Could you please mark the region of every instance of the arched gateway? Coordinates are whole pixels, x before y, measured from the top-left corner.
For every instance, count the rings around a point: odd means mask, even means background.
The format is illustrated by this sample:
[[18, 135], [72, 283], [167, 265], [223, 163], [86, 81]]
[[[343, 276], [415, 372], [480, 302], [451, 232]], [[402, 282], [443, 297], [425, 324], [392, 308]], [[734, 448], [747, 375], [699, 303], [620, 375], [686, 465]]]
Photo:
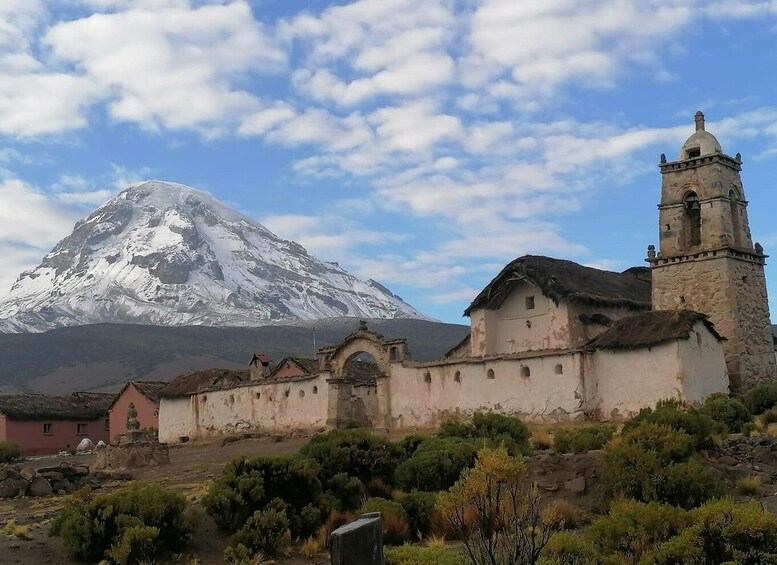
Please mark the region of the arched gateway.
[[390, 427], [390, 364], [408, 359], [409, 355], [405, 340], [385, 340], [383, 336], [368, 329], [366, 323], [362, 321], [357, 331], [347, 337], [338, 346], [325, 348], [318, 351], [321, 370], [328, 384], [327, 426], [331, 428], [372, 427], [376, 432], [385, 433]]

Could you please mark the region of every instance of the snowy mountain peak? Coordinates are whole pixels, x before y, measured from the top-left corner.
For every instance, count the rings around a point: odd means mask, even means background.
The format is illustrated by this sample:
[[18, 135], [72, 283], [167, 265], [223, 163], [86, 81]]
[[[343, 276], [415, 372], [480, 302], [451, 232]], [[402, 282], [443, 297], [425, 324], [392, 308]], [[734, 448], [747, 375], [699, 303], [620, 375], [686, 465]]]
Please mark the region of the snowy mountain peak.
[[140, 323], [175, 326], [188, 325], [256, 326], [279, 321], [309, 320], [348, 316], [374, 318], [425, 317], [377, 282], [359, 280], [335, 264], [313, 259], [301, 245], [279, 238], [261, 224], [219, 202], [206, 192], [176, 183], [149, 181], [127, 188], [76, 225], [72, 233], [55, 246], [36, 269], [22, 273], [0, 305], [0, 329], [7, 331], [42, 331], [56, 327], [94, 323]]

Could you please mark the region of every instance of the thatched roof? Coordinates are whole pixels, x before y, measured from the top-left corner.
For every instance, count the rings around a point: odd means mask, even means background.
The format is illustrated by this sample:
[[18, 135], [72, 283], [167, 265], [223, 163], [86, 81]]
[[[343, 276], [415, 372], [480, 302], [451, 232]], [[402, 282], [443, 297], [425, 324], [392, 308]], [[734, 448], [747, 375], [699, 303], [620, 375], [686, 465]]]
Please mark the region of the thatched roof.
[[113, 406], [124, 393], [128, 387], [133, 386], [154, 404], [159, 404], [160, 393], [169, 383], [166, 381], [130, 381], [127, 382], [113, 401], [110, 408], [113, 408]]
[[115, 398], [114, 394], [76, 392], [69, 395], [22, 394], [0, 395], [0, 413], [13, 420], [31, 421], [36, 420], [70, 420], [89, 421], [105, 417], [110, 406]]
[[675, 340], [686, 339], [690, 336], [696, 324], [702, 322], [717, 339], [722, 339], [712, 324], [704, 314], [688, 310], [677, 310], [675, 311], [653, 311], [641, 313], [626, 317], [614, 322], [610, 328], [589, 342], [588, 347], [592, 349], [627, 349], [645, 347]]
[[310, 375], [318, 372], [319, 368], [319, 363], [317, 359], [313, 359], [296, 357], [284, 357], [275, 367], [270, 374], [268, 378], [273, 378], [284, 365], [288, 362], [294, 363], [302, 370], [305, 375]]
[[638, 310], [651, 309], [651, 287], [649, 269], [638, 267], [619, 273], [582, 266], [571, 261], [539, 256], [528, 255], [519, 258], [508, 264], [478, 295], [467, 309], [465, 315], [479, 309], [495, 309], [499, 307], [516, 284], [526, 281], [536, 285], [544, 295], [557, 303], [561, 301], [607, 307], [622, 307]]
[[191, 395], [200, 392], [230, 388], [250, 380], [250, 372], [246, 369], [237, 370], [227, 369], [207, 369], [178, 376], [159, 392], [160, 398], [168, 398]]

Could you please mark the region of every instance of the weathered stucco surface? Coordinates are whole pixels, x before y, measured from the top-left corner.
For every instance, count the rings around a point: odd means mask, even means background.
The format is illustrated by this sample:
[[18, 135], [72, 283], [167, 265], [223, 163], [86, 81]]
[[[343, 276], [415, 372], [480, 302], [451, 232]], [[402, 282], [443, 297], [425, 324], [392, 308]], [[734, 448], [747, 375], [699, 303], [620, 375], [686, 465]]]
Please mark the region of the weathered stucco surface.
[[327, 390], [325, 382], [320, 376], [309, 378], [247, 385], [224, 390], [202, 392], [189, 396], [170, 398], [162, 398], [160, 406], [160, 441], [164, 443], [177, 442], [182, 436], [192, 439], [250, 429], [277, 431], [287, 431], [297, 429], [318, 429], [325, 426], [327, 410]]
[[684, 400], [691, 403], [703, 401], [707, 396], [717, 392], [728, 393], [728, 383], [722, 349], [718, 341], [703, 324], [698, 323], [690, 339], [667, 342], [648, 348], [617, 350], [598, 350], [586, 358], [588, 408], [592, 416], [606, 420], [620, 420], [631, 417], [645, 407], [654, 406], [659, 400], [670, 399]]
[[158, 415], [158, 406], [144, 395], [131, 383], [123, 392], [120, 397], [116, 399], [111, 409], [109, 410], [110, 432], [109, 436], [112, 444], [116, 442], [118, 437], [127, 432], [127, 414], [130, 403], [134, 404], [137, 412], [137, 419], [140, 425], [141, 429], [158, 428], [159, 424]]

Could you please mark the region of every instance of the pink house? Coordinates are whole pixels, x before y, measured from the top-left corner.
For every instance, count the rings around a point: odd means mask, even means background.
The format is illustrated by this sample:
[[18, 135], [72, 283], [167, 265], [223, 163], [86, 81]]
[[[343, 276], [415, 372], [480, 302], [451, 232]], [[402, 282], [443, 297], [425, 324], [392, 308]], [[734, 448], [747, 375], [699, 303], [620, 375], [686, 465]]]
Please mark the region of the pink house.
[[14, 441], [21, 446], [25, 455], [49, 454], [75, 448], [86, 437], [96, 444], [101, 440], [107, 443], [109, 435], [108, 409], [114, 397], [114, 394], [86, 393], [78, 392], [70, 395], [59, 396], [36, 394], [22, 394], [0, 395], [0, 441]]
[[169, 383], [161, 381], [130, 381], [124, 387], [108, 409], [110, 424], [110, 439], [112, 443], [116, 443], [118, 436], [126, 434], [127, 414], [130, 403], [134, 404], [141, 429], [158, 429], [159, 425], [158, 417], [159, 413], [159, 393]]
[[279, 379], [296, 377], [309, 375], [317, 372], [319, 367], [318, 360], [313, 359], [290, 357], [286, 357], [279, 362], [269, 375], [268, 378]]

